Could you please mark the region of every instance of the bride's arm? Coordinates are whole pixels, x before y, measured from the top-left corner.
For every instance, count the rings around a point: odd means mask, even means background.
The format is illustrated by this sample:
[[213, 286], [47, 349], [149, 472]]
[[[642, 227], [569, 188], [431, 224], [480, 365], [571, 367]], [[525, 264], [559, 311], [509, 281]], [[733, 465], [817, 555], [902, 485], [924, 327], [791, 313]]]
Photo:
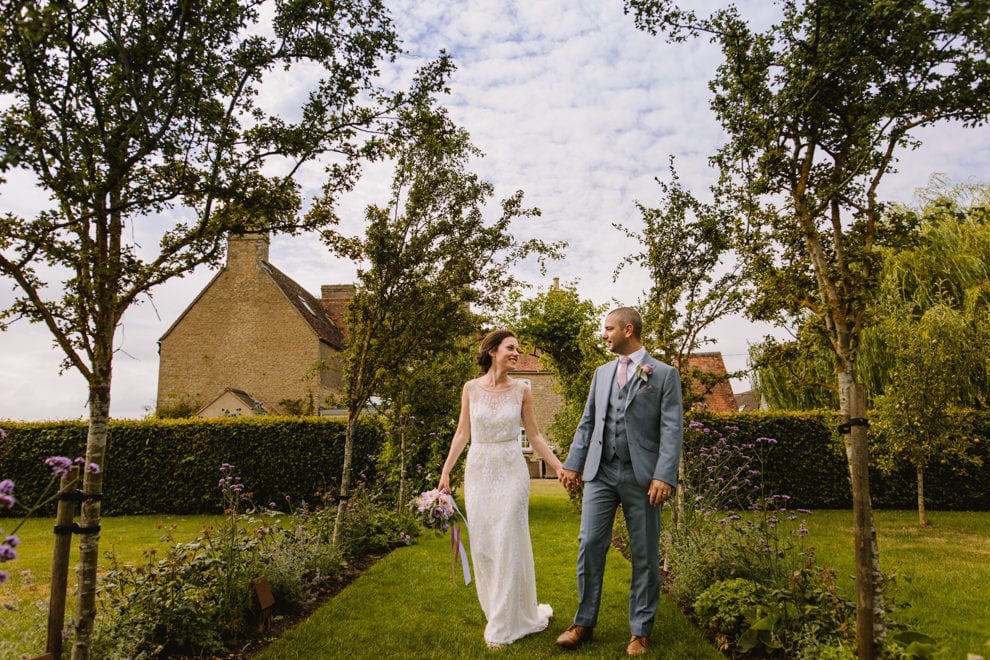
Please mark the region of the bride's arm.
[[533, 408], [533, 398], [531, 389], [528, 385], [524, 387], [522, 409], [522, 422], [531, 446], [542, 457], [544, 461], [553, 471], [555, 475], [559, 475], [562, 468], [562, 463], [549, 446], [539, 429]]
[[461, 406], [458, 425], [451, 442], [451, 446], [442, 469], [441, 477], [437, 489], [452, 492], [450, 486], [450, 474], [457, 462], [470, 437], [470, 420], [469, 399], [467, 390], [468, 384], [467, 382], [462, 389]]

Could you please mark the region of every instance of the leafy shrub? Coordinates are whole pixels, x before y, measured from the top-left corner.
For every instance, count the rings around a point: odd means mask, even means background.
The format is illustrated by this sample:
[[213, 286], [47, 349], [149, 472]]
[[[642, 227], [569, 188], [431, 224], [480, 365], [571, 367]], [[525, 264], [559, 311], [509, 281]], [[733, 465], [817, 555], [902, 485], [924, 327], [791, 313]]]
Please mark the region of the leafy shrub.
[[347, 559], [371, 553], [380, 553], [401, 545], [408, 545], [419, 532], [419, 527], [411, 513], [405, 510], [395, 511], [388, 502], [381, 502], [364, 488], [360, 486], [348, 501], [344, 514], [342, 532], [340, 542], [340, 550]]
[[313, 597], [323, 585], [347, 572], [348, 561], [372, 552], [382, 552], [410, 542], [417, 529], [410, 515], [382, 509], [362, 488], [348, 502], [343, 530], [344, 541], [336, 548], [331, 539], [337, 510], [326, 497], [313, 509], [305, 501], [290, 514], [277, 511], [272, 501], [267, 507], [255, 508], [232, 464], [222, 464], [220, 484], [224, 513], [223, 523], [204, 530], [193, 543], [176, 544], [158, 561], [151, 552], [145, 565], [123, 566], [110, 553], [111, 567], [100, 583], [101, 610], [94, 637], [94, 657], [156, 657], [162, 655], [215, 653], [223, 649], [225, 640], [242, 635], [252, 617], [252, 579], [267, 576], [278, 609], [291, 610]]
[[694, 420], [688, 426], [676, 522], [664, 529], [665, 558], [668, 569], [667, 592], [685, 608], [692, 608], [701, 626], [713, 635], [722, 649], [735, 653], [783, 654], [789, 657], [800, 657], [804, 646], [822, 648], [846, 643], [850, 639], [856, 608], [836, 589], [833, 571], [817, 565], [812, 551], [804, 546], [808, 529], [798, 515], [812, 515], [807, 509], [789, 509], [790, 496], [768, 492], [763, 477], [767, 455], [778, 444], [774, 439], [761, 437], [753, 441], [738, 441], [736, 428], [728, 426], [722, 434]]
[[738, 639], [753, 622], [746, 616], [767, 600], [766, 589], [758, 583], [741, 578], [735, 578], [714, 583], [701, 593], [694, 602], [693, 609], [700, 627], [716, 638]]

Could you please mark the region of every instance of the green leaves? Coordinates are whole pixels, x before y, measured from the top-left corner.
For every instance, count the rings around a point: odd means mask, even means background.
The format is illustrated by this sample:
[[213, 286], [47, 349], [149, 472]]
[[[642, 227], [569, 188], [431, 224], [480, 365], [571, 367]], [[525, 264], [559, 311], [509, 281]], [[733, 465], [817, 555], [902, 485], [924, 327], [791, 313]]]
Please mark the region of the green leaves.
[[[377, 87], [378, 63], [398, 53], [398, 40], [383, 5], [376, 0], [271, 2], [272, 28], [258, 24], [265, 3], [194, 0], [176, 3], [151, 3], [140, 0], [102, 0], [84, 3], [11, 1], [2, 9], [4, 29], [0, 33], [0, 59], [6, 66], [0, 89], [11, 101], [0, 114], [0, 164], [32, 175], [52, 198], [53, 206], [32, 218], [10, 219], [0, 275], [13, 278], [25, 295], [14, 304], [46, 324], [65, 349], [87, 347], [70, 360], [79, 367], [96, 355], [95, 335], [110, 336], [126, 307], [156, 285], [204, 263], [215, 264], [227, 232], [312, 230], [335, 218], [315, 213], [300, 221], [301, 190], [292, 177], [301, 164], [329, 152], [339, 154], [326, 189], [336, 193], [354, 186], [363, 160], [376, 154], [358, 130], [381, 131], [407, 96]], [[264, 87], [279, 68], [312, 78], [313, 82], [299, 110], [259, 103]], [[446, 66], [433, 64], [412, 93], [422, 98], [441, 88]], [[36, 278], [35, 263], [49, 263], [63, 279], [59, 287]], [[158, 252], [126, 243], [136, 235], [155, 234], [160, 226]]]

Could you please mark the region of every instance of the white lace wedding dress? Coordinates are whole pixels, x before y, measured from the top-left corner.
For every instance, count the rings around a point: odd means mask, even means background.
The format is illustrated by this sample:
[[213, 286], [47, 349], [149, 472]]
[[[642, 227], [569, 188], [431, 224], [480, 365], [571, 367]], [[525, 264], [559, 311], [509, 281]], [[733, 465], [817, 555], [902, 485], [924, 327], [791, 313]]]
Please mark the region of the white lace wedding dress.
[[529, 473], [518, 438], [525, 382], [515, 381], [507, 389], [495, 390], [484, 387], [478, 379], [468, 385], [471, 429], [471, 440], [465, 467], [465, 501], [470, 549], [479, 601], [488, 621], [483, 638], [490, 645], [509, 644], [522, 637], [545, 629], [553, 612], [549, 605], [537, 603], [534, 564], [528, 522]]

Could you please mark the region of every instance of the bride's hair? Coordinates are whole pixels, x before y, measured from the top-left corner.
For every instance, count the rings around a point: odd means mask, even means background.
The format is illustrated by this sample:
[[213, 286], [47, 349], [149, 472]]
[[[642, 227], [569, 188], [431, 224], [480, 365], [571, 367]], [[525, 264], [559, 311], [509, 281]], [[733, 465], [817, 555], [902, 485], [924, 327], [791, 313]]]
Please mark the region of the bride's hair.
[[499, 329], [491, 332], [486, 335], [481, 342], [480, 348], [477, 357], [477, 363], [481, 368], [483, 373], [487, 373], [492, 365], [492, 357], [488, 352], [495, 351], [506, 338], [515, 336], [513, 331], [506, 329]]

